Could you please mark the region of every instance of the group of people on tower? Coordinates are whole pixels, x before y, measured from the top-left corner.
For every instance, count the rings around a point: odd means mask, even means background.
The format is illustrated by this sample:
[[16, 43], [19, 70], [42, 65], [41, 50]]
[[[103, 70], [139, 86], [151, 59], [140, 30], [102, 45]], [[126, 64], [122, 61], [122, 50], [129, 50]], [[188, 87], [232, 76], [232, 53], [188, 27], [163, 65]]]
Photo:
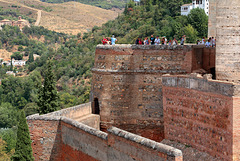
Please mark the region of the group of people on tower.
[[[176, 38], [173, 39], [168, 41], [166, 37], [166, 36], [161, 37], [161, 38], [158, 36], [156, 36], [156, 39], [152, 34], [150, 38], [146, 37], [144, 40], [144, 42], [139, 36], [135, 42], [136, 45], [170, 45], [168, 46], [174, 45], [178, 45], [178, 42]], [[204, 36], [203, 39], [201, 41], [197, 40], [197, 45], [205, 45], [207, 47], [215, 47], [216, 45], [216, 39], [214, 37], [210, 37], [207, 41]], [[102, 41], [103, 45], [115, 45], [117, 41], [117, 40], [113, 34], [111, 38], [107, 38], [103, 37]], [[184, 44], [186, 40], [186, 36], [184, 35], [183, 35], [180, 40], [180, 45], [184, 45]]]
[[[175, 37], [173, 40], [169, 40], [169, 42], [166, 37], [166, 36], [161, 37], [161, 39], [158, 35], [156, 38], [152, 35], [151, 36], [148, 40], [148, 38], [147, 36], [143, 42], [142, 39], [140, 37], [136, 40], [135, 44], [138, 45], [178, 45], [178, 42]], [[182, 36], [180, 44], [183, 45], [184, 45], [184, 43], [186, 38], [185, 34], [184, 36]]]
[[114, 44], [118, 41], [117, 40], [113, 34], [111, 38], [107, 37], [103, 37], [102, 41], [103, 45], [116, 45]]
[[216, 47], [216, 38], [212, 37], [210, 37], [207, 41], [204, 36], [201, 41], [199, 40], [197, 40], [197, 45], [205, 45], [207, 47]]

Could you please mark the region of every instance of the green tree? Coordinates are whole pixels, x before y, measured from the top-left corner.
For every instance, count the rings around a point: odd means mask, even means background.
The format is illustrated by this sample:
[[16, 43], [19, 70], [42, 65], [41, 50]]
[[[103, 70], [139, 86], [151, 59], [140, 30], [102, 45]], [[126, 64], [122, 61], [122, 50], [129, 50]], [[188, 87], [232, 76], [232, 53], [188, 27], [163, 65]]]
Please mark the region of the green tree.
[[5, 103], [7, 102], [0, 104], [0, 128], [10, 128], [17, 125], [17, 122], [18, 110], [9, 103]]
[[20, 114], [18, 129], [17, 134], [17, 140], [15, 152], [13, 156], [12, 155], [12, 160], [15, 161], [34, 161], [33, 154], [32, 155], [31, 141], [28, 127], [24, 111], [22, 110]]
[[30, 63], [34, 61], [33, 53], [30, 53], [29, 56], [28, 63]]
[[188, 20], [191, 25], [198, 31], [198, 36], [201, 37], [205, 36], [206, 38], [208, 31], [208, 17], [203, 9], [197, 8], [191, 10], [189, 15], [188, 16]]
[[0, 138], [0, 160], [5, 161], [10, 161], [10, 158], [8, 154], [7, 153], [6, 149], [7, 145], [5, 141]]
[[37, 105], [39, 106], [39, 112], [40, 114], [44, 114], [55, 111], [59, 108], [59, 98], [57, 93], [56, 84], [56, 83], [52, 69], [52, 64], [50, 60], [47, 63], [47, 67], [45, 71], [43, 87], [40, 87], [39, 92]]
[[10, 56], [12, 57], [10, 58], [14, 58], [16, 60], [22, 60], [23, 56], [23, 55], [19, 53], [21, 52], [14, 52], [14, 54]]
[[189, 24], [180, 30], [180, 35], [178, 36], [182, 35], [186, 35], [186, 41], [189, 43], [195, 43], [197, 39], [197, 36], [198, 32]]

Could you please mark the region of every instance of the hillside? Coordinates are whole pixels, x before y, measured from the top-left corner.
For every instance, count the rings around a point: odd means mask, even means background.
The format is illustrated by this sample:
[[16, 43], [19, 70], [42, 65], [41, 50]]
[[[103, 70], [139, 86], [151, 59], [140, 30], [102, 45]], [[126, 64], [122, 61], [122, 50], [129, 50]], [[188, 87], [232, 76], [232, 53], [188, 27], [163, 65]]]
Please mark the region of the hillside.
[[82, 4], [77, 2], [69, 2], [57, 4], [44, 3], [39, 0], [26, 0], [22, 1], [14, 0], [0, 0], [0, 5], [3, 9], [7, 9], [18, 10], [22, 14], [27, 15], [37, 20], [38, 14], [40, 20], [39, 25], [44, 27], [50, 30], [71, 34], [83, 33], [91, 30], [92, 27], [96, 26], [100, 26], [105, 23], [109, 20], [115, 19], [118, 15], [118, 13], [113, 11], [102, 9], [94, 6]]
[[72, 1], [79, 2], [85, 4], [87, 4], [99, 7], [106, 9], [118, 8], [120, 9], [124, 8], [126, 3], [129, 0], [90, 0], [92, 1], [86, 0], [41, 0], [42, 2], [55, 3], [60, 3]]

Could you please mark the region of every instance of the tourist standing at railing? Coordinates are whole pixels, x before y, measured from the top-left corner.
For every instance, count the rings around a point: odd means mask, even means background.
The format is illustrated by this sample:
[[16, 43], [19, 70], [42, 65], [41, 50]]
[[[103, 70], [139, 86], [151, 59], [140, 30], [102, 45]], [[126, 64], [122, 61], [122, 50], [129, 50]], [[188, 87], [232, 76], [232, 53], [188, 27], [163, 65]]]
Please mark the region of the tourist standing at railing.
[[117, 40], [114, 36], [113, 34], [111, 40], [111, 45], [116, 45], [114, 44], [118, 41]]
[[181, 40], [180, 44], [183, 45], [184, 45], [186, 37], [184, 34], [181, 39]]
[[159, 45], [160, 43], [160, 41], [159, 36], [157, 36], [154, 42], [155, 42], [155, 45]]
[[211, 42], [210, 38], [205, 44], [206, 47], [211, 47], [211, 45], [210, 40]]
[[154, 44], [155, 39], [153, 35], [151, 35], [150, 39], [151, 45], [155, 45]]
[[205, 43], [205, 38], [204, 36], [201, 42], [202, 45], [206, 44]]
[[169, 41], [168, 45], [171, 46], [172, 44], [172, 40], [169, 40]]
[[162, 45], [166, 44], [165, 43], [165, 39], [166, 38], [162, 37], [161, 42]]
[[174, 38], [172, 44], [173, 45], [178, 45], [178, 43], [176, 39], [177, 38]]
[[149, 45], [150, 43], [150, 41], [147, 36], [144, 41], [144, 45]]
[[164, 45], [167, 45], [167, 39], [165, 35], [164, 38]]
[[212, 39], [212, 47], [215, 47], [216, 45], [216, 38], [215, 40], [213, 36]]
[[103, 36], [102, 42], [104, 46], [105, 45], [106, 45], [108, 40]]

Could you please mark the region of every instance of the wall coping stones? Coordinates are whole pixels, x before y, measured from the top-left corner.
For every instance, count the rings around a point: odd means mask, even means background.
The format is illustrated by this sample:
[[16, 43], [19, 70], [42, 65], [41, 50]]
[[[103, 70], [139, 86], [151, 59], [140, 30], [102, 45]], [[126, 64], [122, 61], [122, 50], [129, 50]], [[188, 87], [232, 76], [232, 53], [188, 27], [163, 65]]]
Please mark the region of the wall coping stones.
[[160, 143], [154, 141], [137, 135], [123, 130], [115, 127], [111, 127], [108, 129], [108, 133], [109, 132], [112, 134], [123, 138], [137, 143], [152, 149], [174, 157], [183, 156], [182, 151], [173, 147]]
[[231, 82], [215, 80], [207, 79], [208, 78], [207, 76], [201, 77], [198, 75], [190, 74], [192, 75], [175, 75], [175, 76], [166, 74], [168, 75], [163, 75], [162, 80], [162, 85], [166, 87], [171, 87], [186, 88], [200, 91], [205, 92], [214, 93], [223, 95], [231, 97], [234, 96], [240, 96], [240, 84], [238, 84]]
[[88, 133], [103, 139], [106, 140], [107, 140], [107, 138], [108, 134], [106, 133], [91, 127], [77, 121], [73, 120], [69, 118], [63, 117], [61, 117], [61, 121], [62, 121], [77, 128], [82, 130]]
[[112, 49], [124, 49], [141, 50], [150, 50], [148, 49], [157, 50], [184, 50], [182, 49], [192, 50], [192, 48], [195, 48], [193, 47], [198, 45], [176, 45], [172, 46], [164, 45], [142, 45], [128, 44], [124, 44], [108, 45], [104, 45], [100, 44], [96, 46], [96, 49], [103, 49], [107, 50]]
[[63, 116], [71, 112], [71, 111], [75, 111], [83, 108], [87, 106], [91, 106], [91, 102], [83, 104], [82, 104], [68, 108], [57, 111], [52, 112], [45, 115], [58, 116]]
[[27, 117], [27, 120], [35, 120], [52, 121], [62, 121], [77, 128], [82, 130], [92, 135], [96, 136], [105, 140], [107, 140], [107, 138], [108, 134], [106, 133], [91, 127], [74, 120], [71, 119], [63, 116], [53, 116], [45, 115], [33, 114], [35, 115], [31, 115]]
[[37, 120], [52, 121], [60, 121], [61, 119], [61, 117], [59, 116], [51, 116], [45, 115], [33, 114], [35, 115], [31, 115], [25, 118], [28, 120]]

